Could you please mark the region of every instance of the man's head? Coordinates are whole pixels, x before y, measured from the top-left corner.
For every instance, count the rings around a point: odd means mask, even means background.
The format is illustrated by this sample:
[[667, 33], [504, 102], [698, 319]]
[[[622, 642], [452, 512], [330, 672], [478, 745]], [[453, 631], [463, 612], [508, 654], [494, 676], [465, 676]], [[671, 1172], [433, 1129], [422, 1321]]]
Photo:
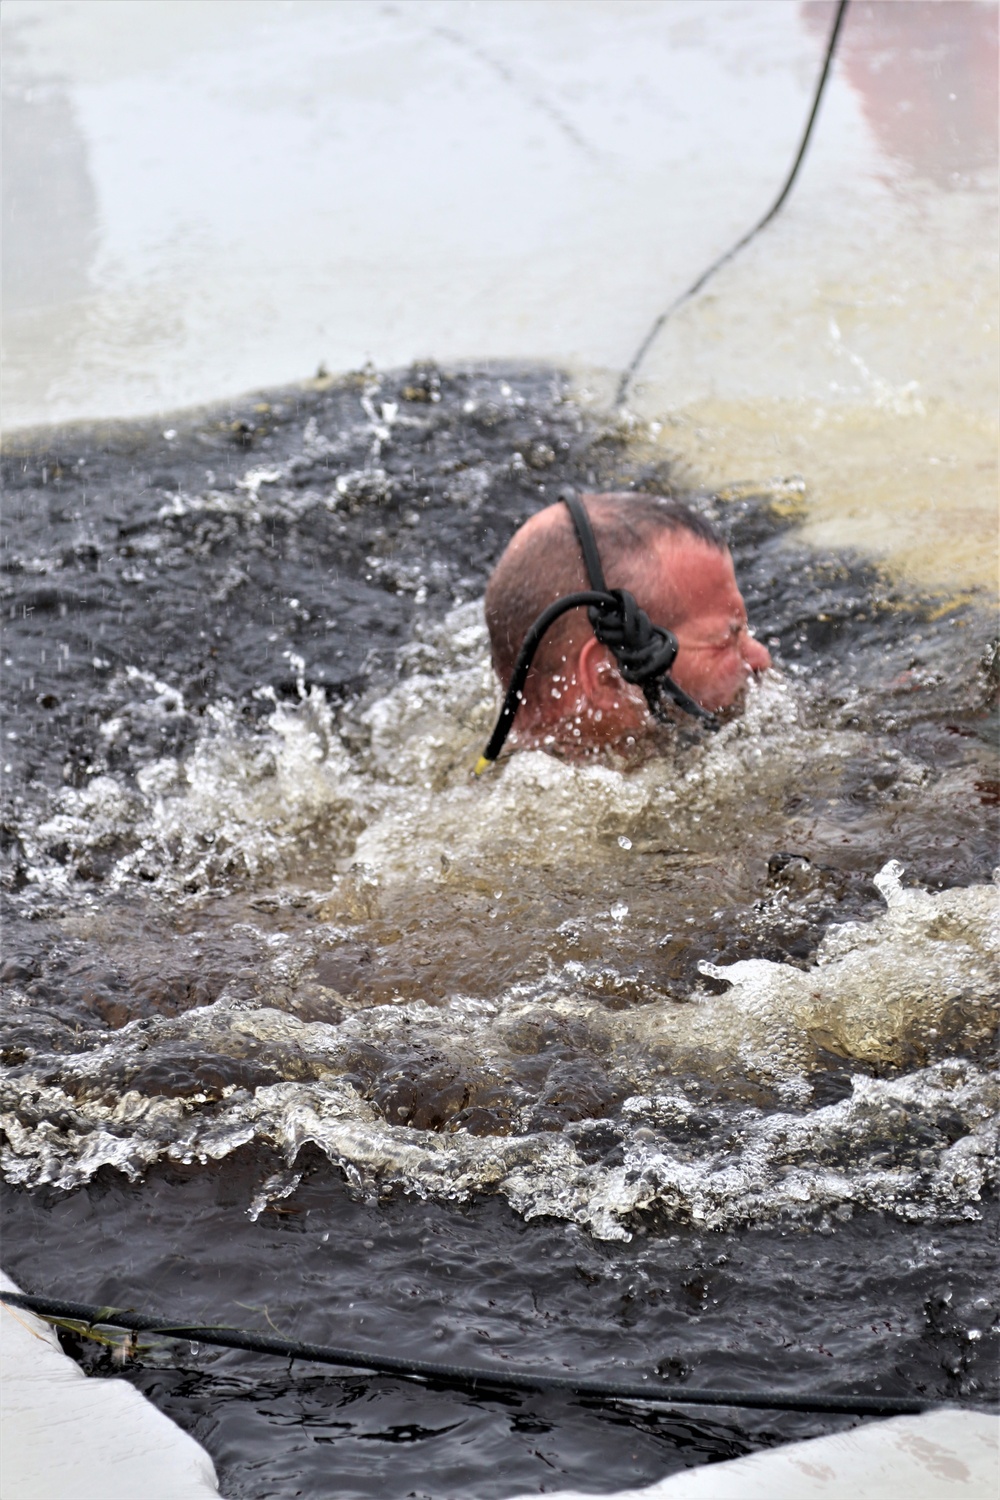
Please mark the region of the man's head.
[[[629, 590], [654, 623], [673, 631], [679, 648], [670, 676], [706, 709], [721, 710], [736, 702], [750, 678], [770, 666], [769, 652], [749, 635], [745, 610], [726, 543], [710, 523], [682, 503], [644, 494], [625, 493], [581, 496], [594, 532], [608, 585]], [[514, 727], [520, 744], [588, 748], [637, 742], [652, 724], [642, 689], [623, 681], [612, 653], [596, 640], [584, 608], [564, 614], [544, 637], [534, 659]], [[505, 687], [526, 632], [542, 610], [561, 596], [589, 586], [577, 536], [566, 507], [559, 502], [536, 514], [517, 531], [488, 582], [485, 607], [495, 668]]]

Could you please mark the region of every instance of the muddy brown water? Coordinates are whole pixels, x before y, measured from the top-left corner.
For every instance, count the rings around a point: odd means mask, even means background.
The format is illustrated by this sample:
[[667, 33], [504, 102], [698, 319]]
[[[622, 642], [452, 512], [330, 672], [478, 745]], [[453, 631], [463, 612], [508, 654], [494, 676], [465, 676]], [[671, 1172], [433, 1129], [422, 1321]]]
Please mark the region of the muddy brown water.
[[[28, 1290], [450, 1360], [605, 1372], [656, 1370], [680, 1383], [981, 1398], [996, 1393], [993, 1011], [996, 997], [996, 666], [985, 603], [913, 596], [858, 557], [803, 546], [795, 486], [694, 494], [729, 534], [751, 617], [778, 664], [738, 717], [709, 741], [680, 724], [632, 771], [521, 753], [478, 784], [468, 776], [496, 710], [478, 599], [511, 530], [564, 485], [678, 490], [669, 457], [635, 422], [611, 423], [579, 405], [559, 371], [495, 366], [444, 372], [428, 365], [293, 388], [173, 419], [19, 434], [5, 448], [5, 969], [5, 1264]], [[603, 1408], [573, 1398], [480, 1396], [203, 1350], [151, 1348], [123, 1371], [104, 1351], [76, 1347], [89, 1369], [133, 1381], [210, 1448], [227, 1495], [494, 1496], [569, 1483], [599, 1492], [836, 1427], [851, 1419]]]

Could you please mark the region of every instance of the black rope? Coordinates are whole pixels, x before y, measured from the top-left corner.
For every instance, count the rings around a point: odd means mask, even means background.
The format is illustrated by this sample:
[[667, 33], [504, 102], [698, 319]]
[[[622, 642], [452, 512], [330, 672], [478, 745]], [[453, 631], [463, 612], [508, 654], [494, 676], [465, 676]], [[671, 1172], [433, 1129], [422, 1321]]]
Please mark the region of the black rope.
[[[668, 631], [652, 624], [627, 591], [607, 589], [591, 525], [582, 505], [574, 495], [565, 492], [559, 497], [567, 504], [579, 539], [593, 593], [603, 598], [584, 599], [583, 595], [569, 595], [540, 615], [524, 640], [495, 730], [475, 769], [477, 775], [496, 760], [512, 725], [535, 650], [546, 630], [565, 610], [587, 604], [597, 638], [614, 652], [625, 680], [642, 684], [651, 712], [661, 717], [662, 695], [665, 691], [683, 711], [717, 729], [719, 723], [667, 675], [678, 648], [675, 638]], [[792, 167], [775, 201], [761, 219], [731, 247], [721, 255], [656, 319], [621, 378], [616, 397], [619, 407], [624, 403], [631, 383], [654, 340], [677, 308], [696, 295], [719, 269], [737, 255], [781, 210], [796, 180], [815, 125], [849, 0], [839, 0], [807, 122]]]
[[[608, 591], [621, 602], [615, 611], [589, 610], [589, 617], [597, 639], [611, 650], [626, 681], [642, 686], [651, 712], [662, 720], [662, 694], [665, 690], [679, 707], [714, 730], [719, 728], [718, 721], [682, 689], [668, 674], [679, 649], [677, 639], [668, 629], [653, 624], [628, 591], [615, 589]], [[592, 588], [605, 589], [603, 571], [595, 538], [586, 509], [573, 491], [567, 487], [557, 497], [567, 506], [576, 531]]]
[[558, 496], [568, 509], [577, 534], [592, 590], [605, 595], [609, 602], [589, 608], [588, 613], [596, 638], [613, 652], [623, 679], [634, 684], [644, 684], [668, 671], [677, 654], [678, 642], [670, 631], [654, 625], [629, 591], [622, 589], [607, 589], [595, 537], [585, 508], [572, 490], [565, 490]]
[[567, 487], [560, 491], [557, 498], [566, 506], [572, 520], [583, 556], [586, 569], [591, 588], [605, 592], [607, 587], [596, 541], [587, 511], [574, 491]]
[[615, 403], [620, 406], [624, 403], [631, 383], [646, 354], [662, 328], [679, 307], [699, 292], [721, 267], [735, 257], [779, 212], [787, 198], [795, 181], [806, 152], [817, 116], [831, 66], [838, 38], [850, 0], [839, 0], [810, 112], [794, 163], [776, 200], [757, 224], [710, 265], [707, 270], [662, 313], [658, 316], [621, 378]]
[[552, 624], [563, 614], [574, 608], [590, 605], [613, 609], [618, 604], [612, 593], [587, 590], [567, 595], [547, 607], [531, 626], [520, 649], [497, 722], [489, 741], [475, 768], [476, 775], [497, 759], [514, 720], [533, 657], [543, 637]]
[[482, 1387], [538, 1392], [559, 1391], [606, 1400], [687, 1406], [719, 1406], [876, 1416], [914, 1414], [944, 1406], [975, 1406], [992, 1410], [986, 1403], [958, 1403], [929, 1398], [856, 1394], [792, 1394], [782, 1391], [689, 1389], [668, 1387], [646, 1377], [637, 1381], [609, 1381], [575, 1374], [563, 1375], [517, 1369], [470, 1367], [381, 1354], [377, 1351], [326, 1346], [290, 1340], [248, 1330], [184, 1324], [173, 1320], [129, 1311], [28, 1294], [0, 1291], [1, 1302], [55, 1320], [69, 1320], [89, 1328], [110, 1327], [202, 1344], [412, 1378], [438, 1381], [445, 1385], [476, 1390]]

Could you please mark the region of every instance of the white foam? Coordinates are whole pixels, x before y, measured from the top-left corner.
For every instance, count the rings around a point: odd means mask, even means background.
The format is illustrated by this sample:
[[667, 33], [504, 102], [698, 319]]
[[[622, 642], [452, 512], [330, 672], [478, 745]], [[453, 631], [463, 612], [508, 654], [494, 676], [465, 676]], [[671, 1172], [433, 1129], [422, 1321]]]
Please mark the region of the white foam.
[[[220, 1160], [253, 1139], [277, 1149], [291, 1168], [305, 1143], [315, 1145], [359, 1183], [401, 1185], [412, 1192], [462, 1199], [481, 1191], [499, 1191], [526, 1217], [550, 1214], [585, 1224], [601, 1238], [628, 1238], [627, 1222], [637, 1212], [656, 1209], [679, 1221], [719, 1228], [738, 1224], [877, 1208], [911, 1220], [977, 1216], [976, 1204], [997, 1173], [996, 1080], [970, 1064], [946, 1062], [888, 1081], [857, 1076], [848, 1099], [800, 1114], [744, 1108], [726, 1117], [724, 1139], [704, 1146], [694, 1134], [677, 1146], [656, 1137], [656, 1126], [672, 1125], [693, 1107], [673, 1091], [636, 1096], [623, 1111], [631, 1127], [619, 1164], [587, 1163], [566, 1134], [535, 1133], [477, 1138], [458, 1128], [447, 1134], [389, 1124], [334, 1072], [335, 1027], [297, 1022], [277, 1011], [242, 1014], [235, 1032], [258, 1040], [278, 1037], [322, 1072], [324, 1051], [330, 1070], [323, 1079], [232, 1091], [212, 1107], [128, 1091], [114, 1101], [78, 1095], [84, 1073], [100, 1079], [100, 1058], [89, 1058], [66, 1078], [74, 1092], [21, 1079], [32, 1095], [29, 1108], [8, 1091], [2, 1121], [9, 1140], [1, 1161], [8, 1180], [32, 1186], [47, 1182], [70, 1188], [88, 1180], [104, 1165], [137, 1178], [158, 1158], [183, 1162]], [[926, 1125], [945, 1111], [962, 1120], [964, 1135], [951, 1146], [944, 1137], [917, 1159], [883, 1162], [887, 1137], [902, 1137], [910, 1120]], [[207, 1037], [210, 1015], [203, 1011], [204, 1024], [188, 1033], [191, 1047]], [[220, 1017], [213, 1016], [212, 1045], [226, 1045]], [[145, 1031], [144, 1046], [155, 1049], [157, 1037]]]

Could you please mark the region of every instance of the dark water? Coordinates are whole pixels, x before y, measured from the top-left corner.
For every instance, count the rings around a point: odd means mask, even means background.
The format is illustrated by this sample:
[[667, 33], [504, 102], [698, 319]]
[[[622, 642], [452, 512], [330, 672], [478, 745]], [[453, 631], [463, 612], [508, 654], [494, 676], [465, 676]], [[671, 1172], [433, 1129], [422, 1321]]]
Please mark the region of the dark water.
[[[684, 492], [683, 477], [647, 463], [643, 433], [588, 416], [553, 371], [424, 369], [289, 392], [166, 422], [26, 435], [5, 452], [6, 625], [4, 1082], [5, 1266], [29, 1290], [457, 1361], [503, 1361], [612, 1374], [655, 1368], [681, 1382], [981, 1397], [996, 1389], [992, 1046], [996, 992], [996, 672], [984, 610], [905, 596], [856, 558], [808, 553], [794, 542], [795, 491], [694, 497], [727, 528], [751, 617], [780, 670], [712, 745], [679, 729], [650, 763], [627, 774], [524, 755], [475, 788], [467, 778], [494, 711], [477, 599], [511, 530], [564, 484]], [[143, 1354], [129, 1377], [207, 1445], [228, 1495], [496, 1496], [573, 1485], [605, 1491], [850, 1422], [731, 1412], [654, 1414], [547, 1396], [503, 1400], [183, 1348]], [[89, 1367], [118, 1372], [106, 1355], [88, 1351]]]
[[[94, 1301], [183, 1310], [184, 1315], [329, 1341], [370, 1343], [445, 1361], [499, 1362], [607, 1373], [655, 1369], [683, 1384], [956, 1394], [992, 1380], [996, 1335], [969, 1342], [969, 1328], [989, 1328], [995, 1213], [974, 1237], [965, 1226], [906, 1229], [875, 1213], [823, 1234], [785, 1227], [713, 1235], [656, 1225], [627, 1245], [610, 1245], [561, 1222], [526, 1223], [494, 1198], [462, 1208], [394, 1196], [380, 1203], [359, 1201], [319, 1157], [309, 1158], [297, 1192], [251, 1224], [244, 1207], [267, 1163], [243, 1152], [220, 1169], [154, 1173], [132, 1188], [110, 1173], [77, 1193], [16, 1193], [8, 1198], [7, 1254], [21, 1279], [67, 1297], [79, 1291], [84, 1267]], [[371, 1376], [342, 1376], [269, 1359], [182, 1347], [147, 1354], [132, 1381], [203, 1442], [215, 1458], [228, 1496], [495, 1496], [571, 1485], [595, 1491], [651, 1481], [673, 1470], [853, 1425], [853, 1419], [723, 1411], [652, 1412], [555, 1396], [477, 1396]], [[109, 1373], [109, 1357], [87, 1363]]]

